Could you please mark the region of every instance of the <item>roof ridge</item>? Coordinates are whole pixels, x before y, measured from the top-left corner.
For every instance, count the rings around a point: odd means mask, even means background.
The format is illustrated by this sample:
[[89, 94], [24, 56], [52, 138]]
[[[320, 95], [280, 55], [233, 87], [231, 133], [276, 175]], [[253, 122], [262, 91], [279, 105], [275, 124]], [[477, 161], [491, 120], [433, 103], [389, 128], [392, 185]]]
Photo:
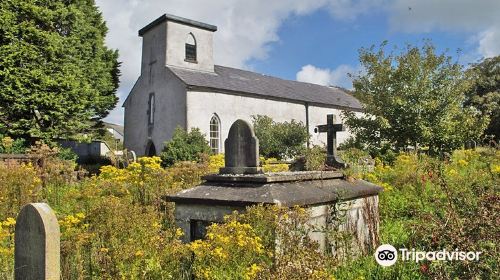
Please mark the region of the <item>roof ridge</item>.
[[225, 68], [233, 69], [235, 70], [247, 72], [264, 76], [269, 77], [274, 79], [278, 79], [283, 81], [290, 82], [298, 83], [302, 84], [306, 84], [314, 86], [322, 87], [330, 89], [336, 88], [350, 95], [352, 95], [350, 93], [351, 91], [343, 87], [333, 85], [329, 86], [322, 85], [308, 82], [304, 82], [300, 81], [287, 79], [270, 75], [265, 74], [248, 70], [232, 67], [220, 65], [213, 65], [215, 66]]

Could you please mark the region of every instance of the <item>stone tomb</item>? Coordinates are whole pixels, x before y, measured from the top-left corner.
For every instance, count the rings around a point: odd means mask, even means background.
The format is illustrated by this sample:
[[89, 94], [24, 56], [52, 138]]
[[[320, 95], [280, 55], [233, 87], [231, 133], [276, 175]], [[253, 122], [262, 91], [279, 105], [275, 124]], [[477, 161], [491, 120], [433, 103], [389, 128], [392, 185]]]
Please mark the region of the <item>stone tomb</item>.
[[[221, 173], [203, 177], [205, 183], [164, 198], [168, 201], [175, 203], [175, 217], [177, 225], [184, 231], [183, 241], [188, 242], [204, 237], [207, 225], [214, 222], [221, 223], [224, 216], [230, 214], [234, 211], [244, 211], [245, 207], [258, 204], [270, 205], [274, 204], [285, 207], [301, 206], [309, 209], [311, 214], [309, 224], [321, 227], [327, 227], [332, 207], [341, 202], [344, 206], [346, 220], [342, 227], [351, 230], [355, 235], [355, 239], [360, 250], [364, 252], [376, 246], [378, 241], [378, 194], [383, 188], [362, 180], [347, 180], [341, 171], [326, 171], [263, 173], [258, 173], [258, 142], [251, 126], [242, 120], [238, 120], [232, 125], [229, 137], [225, 142], [226, 150], [237, 154], [225, 153], [225, 161], [231, 165], [221, 169]], [[310, 236], [318, 242], [321, 248], [327, 248], [327, 240], [324, 232], [314, 232]], [[239, 155], [251, 160], [247, 161], [238, 159]], [[246, 162], [251, 162], [251, 166], [245, 166]], [[232, 145], [237, 148], [227, 148]]]

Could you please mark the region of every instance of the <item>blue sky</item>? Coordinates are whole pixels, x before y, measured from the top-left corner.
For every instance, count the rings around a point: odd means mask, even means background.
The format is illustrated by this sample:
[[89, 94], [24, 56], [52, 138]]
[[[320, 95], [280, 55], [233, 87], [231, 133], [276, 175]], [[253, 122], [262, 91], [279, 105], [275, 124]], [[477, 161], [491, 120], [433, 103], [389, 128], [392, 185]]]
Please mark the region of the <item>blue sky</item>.
[[[250, 59], [247, 64], [250, 68], [258, 72], [288, 79], [296, 80], [297, 70], [308, 64], [323, 69], [335, 69], [341, 65], [351, 65], [355, 71], [359, 65], [359, 59], [358, 50], [363, 47], [368, 48], [373, 45], [378, 46], [385, 40], [389, 42], [388, 51], [394, 46], [403, 47], [408, 43], [414, 45], [422, 45], [423, 40], [430, 39], [439, 52], [445, 52], [465, 65], [480, 58], [475, 52], [475, 45], [468, 41], [473, 34], [469, 32], [444, 32], [440, 31], [407, 33], [390, 30], [384, 13], [380, 11], [370, 15], [351, 21], [337, 20], [331, 17], [327, 11], [320, 10], [306, 16], [291, 17], [284, 22], [278, 31], [279, 41], [268, 44], [270, 50], [266, 59]], [[341, 83], [336, 85], [350, 88], [352, 85], [346, 74], [336, 82]]]
[[[440, 53], [446, 51], [463, 65], [500, 54], [500, 0], [305, 0], [210, 0], [95, 0], [103, 13], [109, 29], [107, 44], [112, 48], [119, 50], [122, 67], [121, 84], [118, 93], [121, 101], [106, 120], [115, 123], [123, 123], [122, 103], [140, 73], [141, 40], [136, 31], [164, 13], [168, 13], [217, 25], [219, 30], [215, 33], [214, 54], [216, 64], [242, 68], [287, 79], [351, 88], [351, 82], [346, 73], [355, 73], [361, 70], [358, 60], [358, 49], [378, 45], [386, 39], [390, 46], [404, 47], [406, 43], [421, 44], [423, 39], [430, 39]], [[457, 49], [462, 50], [458, 56]]]

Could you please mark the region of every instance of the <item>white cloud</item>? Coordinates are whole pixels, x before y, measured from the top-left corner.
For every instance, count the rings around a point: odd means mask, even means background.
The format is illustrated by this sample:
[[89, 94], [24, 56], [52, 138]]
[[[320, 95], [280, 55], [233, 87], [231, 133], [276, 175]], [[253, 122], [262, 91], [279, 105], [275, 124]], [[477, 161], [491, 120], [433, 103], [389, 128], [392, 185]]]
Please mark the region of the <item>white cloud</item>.
[[383, 7], [387, 0], [330, 0], [327, 5], [329, 9], [331, 15], [338, 19], [349, 20], [354, 20], [359, 16], [373, 11], [373, 9]]
[[[119, 91], [120, 107], [140, 73], [140, 66], [141, 39], [137, 35], [138, 30], [164, 13], [168, 13], [212, 24], [219, 26], [215, 35], [214, 50], [215, 63], [240, 68], [246, 68], [246, 62], [252, 59], [265, 59], [270, 49], [268, 44], [280, 40], [277, 32], [284, 20], [293, 15], [301, 16], [315, 11], [322, 8], [329, 10], [332, 16], [342, 19], [352, 20], [358, 15], [368, 12], [370, 7], [383, 0], [365, 0], [361, 1], [339, 0], [318, 0], [314, 1], [290, 0], [271, 1], [267, 0], [235, 0], [231, 1], [221, 0], [204, 1], [188, 0], [151, 0], [147, 1], [131, 0], [97, 0], [96, 4], [100, 7], [109, 29], [107, 40], [108, 45], [112, 48], [119, 49], [122, 66], [121, 85]], [[119, 107], [112, 111], [107, 120], [122, 123], [123, 119], [123, 109]]]
[[390, 20], [391, 26], [396, 30], [420, 32], [429, 32], [433, 30], [442, 30], [447, 31], [451, 30], [460, 31], [475, 31], [499, 22], [500, 17], [498, 15], [500, 8], [500, 1], [496, 0], [477, 0], [473, 1], [467, 0], [442, 0], [438, 1], [432, 0], [396, 0], [389, 6]]
[[[107, 44], [112, 48], [118, 49], [120, 53], [120, 59], [123, 63], [121, 68], [122, 72], [121, 83], [119, 94], [121, 105], [140, 73], [141, 38], [136, 35], [138, 30], [164, 13], [168, 13], [209, 23], [219, 26], [215, 35], [214, 50], [215, 63], [223, 65], [245, 68], [245, 63], [252, 58], [265, 59], [269, 50], [269, 43], [280, 40], [276, 32], [283, 21], [291, 15], [303, 15], [316, 10], [324, 6], [328, 0], [310, 1], [295, 0], [279, 1], [257, 0], [250, 1], [244, 0], [227, 1], [223, 0], [202, 1], [188, 0], [153, 0], [149, 1], [129, 0], [97, 0], [96, 4], [100, 7], [109, 29]], [[123, 109], [115, 108], [107, 119], [122, 123]]]
[[330, 85], [331, 74], [331, 70], [318, 68], [314, 66], [309, 64], [302, 67], [302, 68], [298, 73], [297, 71], [296, 77], [297, 81], [304, 82], [312, 83], [322, 85]]
[[[427, 32], [435, 30], [452, 31], [467, 31], [475, 34], [472, 39], [478, 46], [478, 54], [485, 56], [499, 55], [500, 29], [499, 0], [439, 0], [320, 0], [313, 1], [293, 0], [270, 1], [266, 0], [214, 0], [208, 1], [186, 0], [95, 0], [103, 13], [109, 29], [107, 43], [112, 48], [119, 49], [122, 66], [121, 86], [119, 90], [120, 106], [139, 75], [140, 67], [141, 38], [136, 35], [138, 30], [165, 12], [217, 25], [218, 29], [215, 35], [215, 63], [223, 65], [245, 68], [249, 59], [265, 59], [270, 49], [268, 44], [279, 41], [278, 29], [287, 18], [294, 15], [305, 15], [320, 9], [327, 9], [334, 18], [353, 21], [359, 16], [381, 11], [386, 11], [391, 26], [394, 31], [411, 32]], [[344, 74], [338, 74], [340, 78], [333, 78], [345, 65], [329, 72], [330, 83], [351, 87]], [[119, 107], [106, 119], [123, 123], [123, 110]]]
[[496, 56], [500, 54], [500, 27], [493, 27], [479, 34], [479, 52], [485, 57], [491, 57]]
[[352, 67], [352, 66], [343, 64], [334, 69], [319, 68], [309, 64], [302, 67], [302, 68], [296, 75], [297, 81], [312, 83], [327, 86], [340, 86], [348, 89], [352, 89], [352, 80], [348, 74], [355, 74], [359, 72], [360, 67]]
[[386, 8], [389, 14], [389, 22], [391, 27], [394, 31], [413, 32], [429, 32], [437, 30], [441, 31], [464, 32], [464, 31], [474, 33], [471, 41], [478, 45], [477, 51], [480, 56], [489, 57], [500, 54], [500, 18], [499, 14], [500, 8], [500, 1], [496, 0], [477, 0], [473, 1], [467, 0], [396, 0]]

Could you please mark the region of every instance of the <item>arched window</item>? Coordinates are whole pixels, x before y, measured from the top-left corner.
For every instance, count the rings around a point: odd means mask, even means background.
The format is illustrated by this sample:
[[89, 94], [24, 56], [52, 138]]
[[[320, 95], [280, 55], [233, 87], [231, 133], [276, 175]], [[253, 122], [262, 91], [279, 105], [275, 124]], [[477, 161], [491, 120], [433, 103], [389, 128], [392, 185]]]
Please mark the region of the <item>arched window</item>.
[[197, 49], [196, 40], [193, 34], [191, 33], [189, 33], [185, 44], [185, 60], [189, 62], [196, 62], [197, 60]]
[[210, 124], [210, 145], [211, 149], [214, 154], [218, 154], [219, 153], [220, 141], [220, 121], [219, 117], [215, 114], [211, 117]]

